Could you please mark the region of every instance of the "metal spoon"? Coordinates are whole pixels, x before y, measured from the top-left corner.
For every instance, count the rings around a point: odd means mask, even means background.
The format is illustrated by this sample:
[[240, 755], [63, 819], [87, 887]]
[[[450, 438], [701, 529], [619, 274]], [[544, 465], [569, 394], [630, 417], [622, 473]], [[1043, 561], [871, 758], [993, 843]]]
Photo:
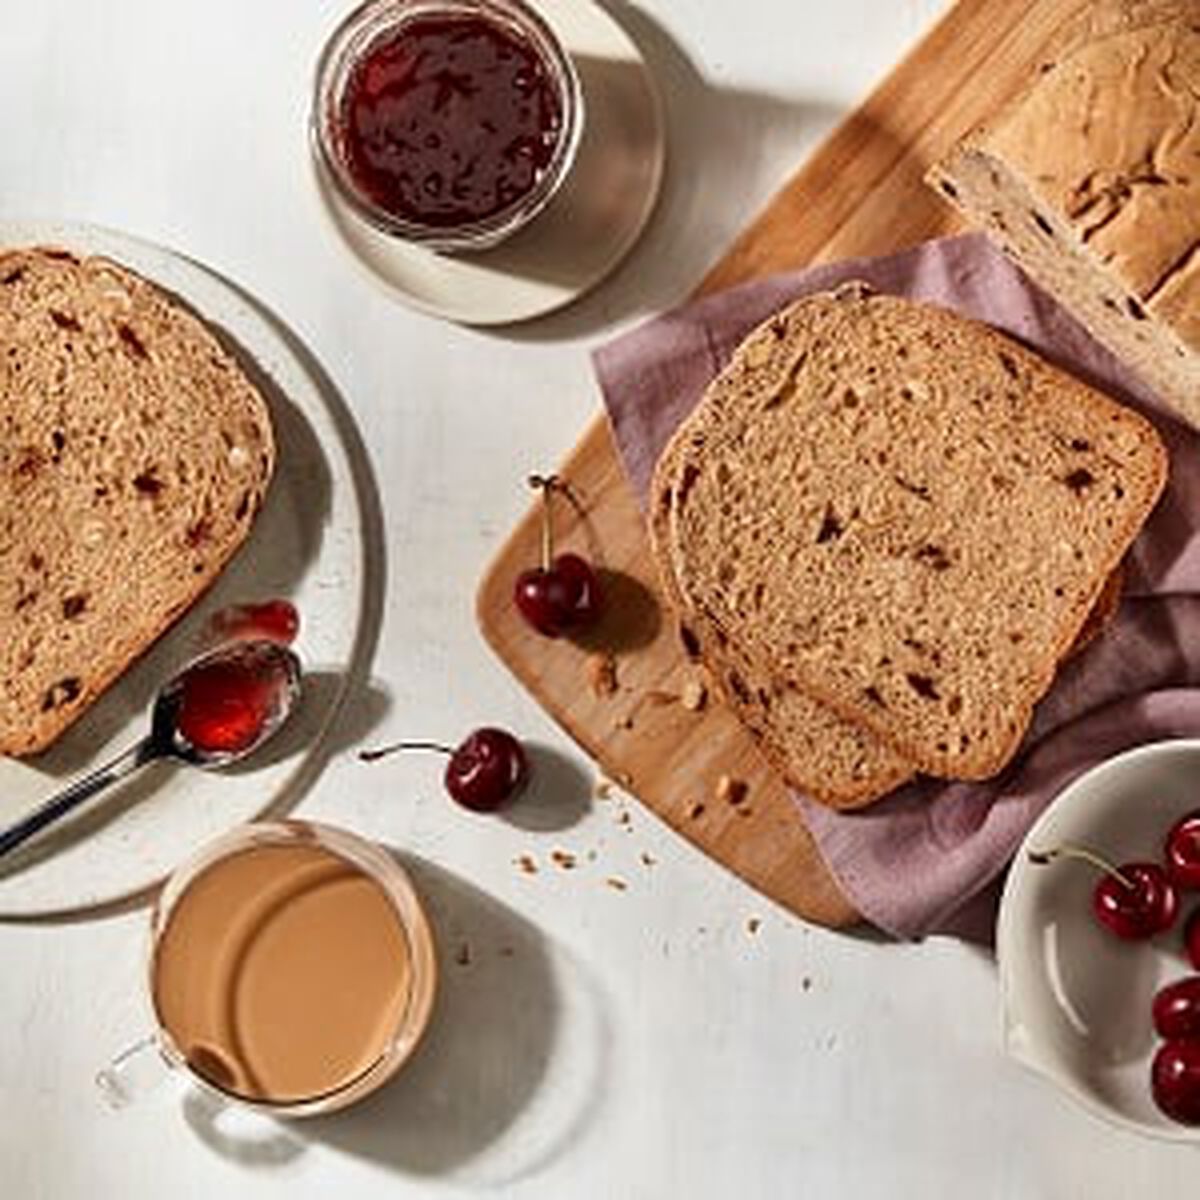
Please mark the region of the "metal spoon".
[[[300, 693], [301, 665], [296, 655], [286, 647], [273, 641], [241, 641], [216, 649], [192, 661], [159, 690], [152, 709], [150, 734], [118, 757], [76, 781], [0, 833], [0, 858], [42, 830], [102, 791], [155, 759], [171, 758], [206, 769], [224, 768], [252, 754], [280, 728], [293, 710]], [[179, 720], [186, 684], [201, 672], [224, 668], [245, 669], [248, 679], [259, 678], [275, 684], [268, 706], [251, 740], [232, 749], [214, 749], [195, 745], [180, 728]]]

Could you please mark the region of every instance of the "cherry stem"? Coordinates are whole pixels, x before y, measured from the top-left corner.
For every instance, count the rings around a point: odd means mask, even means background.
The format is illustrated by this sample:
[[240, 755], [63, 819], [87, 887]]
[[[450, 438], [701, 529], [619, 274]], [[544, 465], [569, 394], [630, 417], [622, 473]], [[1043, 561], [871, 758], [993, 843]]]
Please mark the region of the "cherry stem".
[[542, 567], [546, 572], [551, 569], [553, 558], [551, 492], [560, 485], [556, 475], [543, 476], [539, 474], [530, 474], [528, 482], [531, 487], [540, 491], [542, 495]]
[[360, 751], [357, 757], [364, 762], [372, 762], [398, 752], [411, 751], [426, 751], [435, 752], [450, 756], [454, 753], [453, 749], [439, 743], [424, 741], [406, 741], [392, 744], [378, 748]]
[[1065, 846], [1044, 851], [1029, 851], [1028, 860], [1035, 865], [1046, 865], [1059, 858], [1075, 859], [1086, 862], [1119, 880], [1128, 891], [1136, 891], [1136, 884], [1116, 866], [1098, 854], [1085, 848], [1074, 846]]

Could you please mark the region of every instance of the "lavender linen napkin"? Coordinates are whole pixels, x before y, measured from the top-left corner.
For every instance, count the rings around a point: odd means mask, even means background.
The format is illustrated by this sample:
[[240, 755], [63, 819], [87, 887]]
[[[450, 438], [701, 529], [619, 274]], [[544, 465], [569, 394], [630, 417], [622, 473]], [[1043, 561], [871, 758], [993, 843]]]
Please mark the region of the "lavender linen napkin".
[[754, 283], [691, 304], [650, 321], [597, 351], [594, 363], [623, 467], [643, 504], [658, 454], [742, 338], [759, 322], [794, 298], [859, 278], [884, 291], [939, 303], [993, 324], [1152, 418], [1169, 446], [1172, 467], [1167, 492], [1126, 560], [1125, 597], [1111, 628], [1093, 646], [1066, 665], [1041, 705], [1019, 756], [998, 778], [971, 785], [920, 779], [864, 811], [840, 814], [797, 795], [798, 809], [845, 894], [868, 920], [899, 937], [917, 937], [951, 926], [963, 905], [1000, 875], [1030, 824], [1061, 788], [1086, 768], [1127, 747], [1175, 736], [1200, 736], [1200, 473], [1195, 472], [1200, 436], [1169, 418], [1141, 383], [978, 234], [932, 242], [894, 256], [827, 265]]

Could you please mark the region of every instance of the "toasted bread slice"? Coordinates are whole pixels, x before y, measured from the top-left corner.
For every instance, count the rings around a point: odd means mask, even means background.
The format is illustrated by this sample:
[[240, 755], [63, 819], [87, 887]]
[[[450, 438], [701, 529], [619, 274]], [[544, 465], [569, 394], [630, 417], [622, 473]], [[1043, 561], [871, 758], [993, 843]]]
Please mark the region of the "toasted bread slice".
[[248, 534], [274, 469], [275, 447], [267, 404], [228, 352], [194, 314], [153, 285], [114, 263], [48, 247], [0, 253], [0, 513], [0, 754], [27, 755], [46, 748], [209, 586]]
[[668, 551], [681, 594], [743, 655], [870, 732], [920, 771], [948, 778], [983, 778], [998, 771], [1016, 750], [1033, 710], [1165, 484], [1166, 451], [1150, 423], [987, 327], [935, 307], [884, 296], [855, 285], [794, 304], [753, 333], [678, 432], [656, 476], [654, 503], [669, 507]]

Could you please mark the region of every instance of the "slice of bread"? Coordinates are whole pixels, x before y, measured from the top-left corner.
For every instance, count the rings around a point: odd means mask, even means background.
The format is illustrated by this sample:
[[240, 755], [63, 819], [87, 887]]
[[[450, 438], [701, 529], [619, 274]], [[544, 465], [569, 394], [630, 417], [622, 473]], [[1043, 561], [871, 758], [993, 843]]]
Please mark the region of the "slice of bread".
[[[866, 729], [840, 717], [771, 667], [755, 662], [704, 614], [692, 607], [681, 592], [669, 556], [670, 489], [652, 500], [649, 520], [650, 538], [664, 598], [676, 615], [695, 654], [706, 666], [723, 700], [752, 735], [764, 756], [789, 785], [828, 807], [846, 810], [868, 806], [915, 777], [916, 768]], [[1110, 576], [1067, 655], [1069, 659], [1094, 641], [1114, 617], [1122, 594], [1123, 574], [1119, 566]], [[660, 474], [669, 478], [674, 468], [665, 456], [681, 451], [677, 442], [659, 460]]]
[[[827, 806], [847, 810], [868, 805], [907, 781], [914, 773], [913, 766], [861, 726], [844, 719], [768, 666], [758, 665], [707, 616], [695, 610], [680, 590], [669, 552], [671, 488], [667, 487], [662, 495], [652, 490], [649, 523], [651, 545], [665, 599], [676, 614], [697, 654], [708, 669], [722, 697], [756, 741], [765, 758], [789, 785]], [[678, 441], [669, 446], [657, 465], [658, 478], [671, 478], [675, 469], [670, 456], [680, 454], [684, 445]]]
[[1082, 384], [986, 326], [934, 307], [851, 287], [798, 302], [754, 331], [676, 434], [656, 477], [653, 502], [668, 506], [667, 550], [682, 596], [745, 655], [874, 735], [919, 770], [946, 778], [983, 778], [998, 771], [1017, 749], [1032, 711], [1165, 484], [1167, 453], [1146, 420]]
[[23, 756], [46, 748], [208, 587], [247, 536], [274, 469], [275, 447], [267, 403], [201, 320], [161, 290], [113, 262], [50, 248], [0, 252], [0, 577], [0, 753]]
[[1002, 247], [1027, 273], [1074, 314], [1094, 336], [1128, 364], [1187, 421], [1200, 428], [1200, 5], [1193, 0], [1103, 0], [1089, 7], [1021, 95], [930, 170], [928, 182]]

